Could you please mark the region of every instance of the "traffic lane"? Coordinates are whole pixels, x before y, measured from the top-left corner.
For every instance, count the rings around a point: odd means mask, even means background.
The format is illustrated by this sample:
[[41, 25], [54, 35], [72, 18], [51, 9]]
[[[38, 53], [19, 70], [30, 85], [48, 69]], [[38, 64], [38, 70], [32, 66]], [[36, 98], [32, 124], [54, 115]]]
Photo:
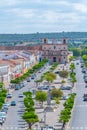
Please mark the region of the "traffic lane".
[[76, 70], [77, 76], [76, 74], [77, 78], [77, 83], [78, 81], [77, 86], [77, 90], [76, 101], [74, 109], [72, 118], [71, 123], [71, 129], [73, 126], [75, 130], [76, 127], [86, 127], [87, 125], [87, 107], [86, 109], [87, 105], [87, 102], [84, 102], [83, 99], [83, 95], [86, 91], [87, 93], [87, 89], [85, 88], [85, 84], [83, 79], [83, 75], [81, 71], [80, 65], [78, 66], [76, 66]]

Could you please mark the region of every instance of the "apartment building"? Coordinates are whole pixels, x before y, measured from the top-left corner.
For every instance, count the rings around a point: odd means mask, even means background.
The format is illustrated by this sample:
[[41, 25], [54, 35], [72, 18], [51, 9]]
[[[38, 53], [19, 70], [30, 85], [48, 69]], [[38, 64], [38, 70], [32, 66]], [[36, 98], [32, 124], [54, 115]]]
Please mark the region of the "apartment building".
[[4, 86], [8, 86], [10, 82], [10, 66], [8, 65], [2, 64], [1, 62], [0, 67], [0, 82], [3, 82], [4, 84]]
[[63, 39], [60, 41], [53, 39], [55, 40], [49, 40], [45, 38], [46, 39], [42, 39], [42, 59], [46, 58], [47, 59], [48, 59], [50, 63], [57, 62], [61, 63], [65, 63], [68, 62], [68, 56], [67, 58], [68, 54], [68, 48], [67, 39]]

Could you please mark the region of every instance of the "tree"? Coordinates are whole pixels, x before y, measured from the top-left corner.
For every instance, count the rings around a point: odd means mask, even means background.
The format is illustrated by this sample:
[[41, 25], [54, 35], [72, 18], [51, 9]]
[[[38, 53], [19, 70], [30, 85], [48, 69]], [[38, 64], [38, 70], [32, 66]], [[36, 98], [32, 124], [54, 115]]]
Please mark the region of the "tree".
[[63, 70], [59, 72], [59, 76], [63, 78], [67, 78], [68, 76], [68, 71], [64, 70]]
[[37, 91], [36, 94], [36, 100], [40, 101], [41, 103], [42, 101], [42, 105], [43, 107], [43, 102], [47, 100], [47, 93], [42, 91]]
[[74, 58], [74, 56], [70, 56], [69, 59], [70, 63]]
[[74, 87], [74, 83], [77, 82], [75, 75], [74, 78], [73, 76], [71, 81], [72, 83], [72, 87]]
[[54, 98], [58, 98], [62, 97], [63, 93], [60, 89], [57, 89], [55, 88], [51, 90], [51, 96]]
[[39, 121], [38, 117], [35, 113], [34, 102], [32, 98], [32, 93], [30, 92], [25, 92], [23, 93], [26, 97], [24, 99], [24, 104], [26, 108], [25, 107], [25, 111], [23, 115], [23, 119], [28, 123], [29, 127], [30, 130], [31, 128], [34, 123]]
[[35, 113], [34, 111], [29, 111], [31, 112], [25, 112], [23, 115], [23, 119], [28, 123], [29, 127], [30, 130], [32, 126], [32, 125], [37, 122], [39, 121], [38, 117]]
[[53, 82], [56, 78], [56, 75], [54, 73], [50, 72], [51, 73], [46, 74], [44, 78], [46, 80], [49, 82]]
[[87, 55], [83, 55], [82, 57], [84, 61], [87, 61]]
[[71, 63], [70, 66], [70, 68], [73, 74], [75, 68], [75, 64], [73, 63]]

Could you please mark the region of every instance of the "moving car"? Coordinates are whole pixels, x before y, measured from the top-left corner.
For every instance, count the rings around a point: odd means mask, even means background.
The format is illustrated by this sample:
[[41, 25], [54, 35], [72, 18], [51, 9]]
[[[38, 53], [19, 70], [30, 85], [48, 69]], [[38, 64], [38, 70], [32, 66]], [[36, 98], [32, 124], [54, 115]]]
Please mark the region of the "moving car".
[[11, 106], [16, 106], [16, 101], [11, 101]]

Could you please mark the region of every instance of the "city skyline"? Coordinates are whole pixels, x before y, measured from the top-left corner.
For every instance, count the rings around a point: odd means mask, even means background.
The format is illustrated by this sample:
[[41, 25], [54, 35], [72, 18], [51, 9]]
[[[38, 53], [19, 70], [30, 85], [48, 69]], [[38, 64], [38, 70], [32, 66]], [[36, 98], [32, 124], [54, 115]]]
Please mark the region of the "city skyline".
[[0, 33], [23, 33], [28, 34], [26, 33], [47, 32], [59, 32], [66, 31], [70, 32], [72, 31], [85, 32], [87, 31], [86, 27], [87, 15], [87, 10], [86, 5], [87, 7], [87, 1], [85, 0], [76, 0], [78, 1], [73, 0], [69, 1], [70, 0], [60, 0], [62, 1], [54, 0], [55, 1], [47, 0], [30, 0], [32, 1], [24, 0], [2, 0], [4, 1], [0, 1], [0, 12], [1, 16], [0, 25]]

